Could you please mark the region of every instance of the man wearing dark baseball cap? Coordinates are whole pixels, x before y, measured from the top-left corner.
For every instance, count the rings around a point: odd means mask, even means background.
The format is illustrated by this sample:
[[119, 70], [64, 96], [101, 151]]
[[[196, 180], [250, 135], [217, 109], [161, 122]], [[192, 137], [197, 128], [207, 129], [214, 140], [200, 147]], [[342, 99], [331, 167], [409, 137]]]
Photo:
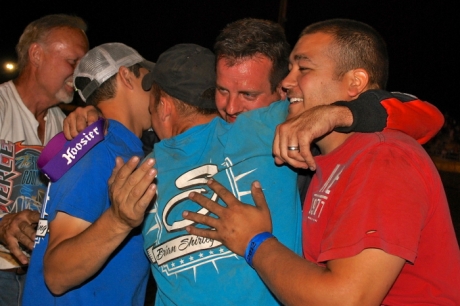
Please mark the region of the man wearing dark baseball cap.
[[139, 138], [143, 132], [151, 127], [150, 117], [147, 111], [151, 93], [142, 89], [142, 78], [152, 69], [154, 64], [145, 60], [133, 49], [121, 43], [107, 43], [92, 49], [81, 60], [74, 72], [73, 82], [83, 101], [100, 109], [108, 122], [108, 131], [104, 138], [82, 157], [78, 161], [75, 160], [83, 147], [88, 146], [96, 135], [101, 136], [104, 132], [103, 127], [92, 129], [79, 135], [81, 140], [65, 154], [69, 161], [76, 164], [49, 187], [49, 200], [45, 202], [39, 228], [47, 227], [49, 231], [44, 230], [45, 235], [37, 235], [36, 244], [32, 256], [26, 283], [23, 304], [28, 305], [143, 305], [149, 272], [148, 263], [142, 248], [143, 240], [138, 226], [143, 222], [145, 207], [128, 207], [111, 204], [108, 194], [107, 181], [115, 164], [116, 157], [121, 157], [125, 160], [133, 156], [143, 156], [142, 144]]
[[157, 305], [278, 305], [277, 301], [256, 273], [244, 260], [218, 242], [188, 234], [184, 228], [192, 223], [182, 218], [183, 210], [207, 212], [188, 199], [189, 192], [200, 192], [212, 199], [217, 199], [205, 183], [211, 178], [220, 182], [242, 201], [253, 203], [250, 191], [253, 180], [261, 181], [273, 216], [274, 230], [278, 238], [290, 248], [300, 254], [300, 207], [298, 191], [296, 187], [296, 173], [286, 166], [276, 166], [271, 153], [271, 149], [276, 123], [284, 121], [288, 105], [284, 103], [274, 103], [271, 107], [241, 114], [235, 123], [228, 123], [218, 116], [214, 102], [215, 92], [215, 57], [210, 50], [194, 44], [179, 44], [161, 54], [151, 72], [146, 75], [142, 82], [144, 90], [152, 90], [153, 98], [149, 107], [155, 132], [162, 140], [156, 144], [153, 152], [147, 156], [155, 158], [158, 172], [157, 183], [158, 191], [155, 206], [149, 211], [143, 227], [144, 247], [150, 261], [153, 274], [158, 287], [156, 298]]

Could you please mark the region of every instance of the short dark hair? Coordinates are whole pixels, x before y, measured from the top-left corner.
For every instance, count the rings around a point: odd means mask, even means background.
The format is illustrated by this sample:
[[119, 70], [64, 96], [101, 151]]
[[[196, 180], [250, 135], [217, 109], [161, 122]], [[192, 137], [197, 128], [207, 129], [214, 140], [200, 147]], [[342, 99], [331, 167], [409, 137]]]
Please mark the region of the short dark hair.
[[49, 34], [53, 29], [67, 27], [81, 30], [85, 33], [87, 29], [87, 23], [80, 17], [62, 14], [54, 14], [52, 15], [47, 15], [36, 20], [27, 25], [24, 31], [20, 37], [19, 41], [16, 47], [16, 50], [18, 58], [18, 70], [22, 71], [29, 61], [28, 54], [29, 47], [34, 43], [39, 42], [44, 43]]
[[222, 59], [226, 59], [230, 65], [235, 65], [239, 60], [243, 59], [252, 58], [259, 55], [263, 55], [270, 59], [273, 65], [270, 77], [270, 83], [272, 92], [274, 92], [279, 84], [288, 73], [289, 56], [291, 49], [284, 32], [283, 28], [278, 24], [272, 21], [259, 19], [247, 18], [230, 23], [226, 26], [217, 37], [214, 47], [214, 51], [216, 55], [216, 60]]
[[320, 32], [332, 35], [334, 39], [333, 46], [330, 51], [330, 55], [337, 62], [336, 73], [340, 79], [347, 71], [359, 68], [365, 69], [369, 75], [369, 81], [371, 85], [376, 85], [381, 89], [385, 89], [388, 78], [389, 62], [386, 44], [380, 34], [373, 28], [367, 24], [355, 20], [345, 19], [331, 19], [312, 24], [308, 26], [301, 32], [300, 37], [306, 35]]
[[[116, 77], [118, 73], [116, 73], [108, 79], [101, 84], [94, 92], [90, 94], [86, 100], [86, 104], [96, 106], [101, 102], [115, 97], [117, 88], [117, 84]], [[77, 77], [75, 80], [75, 84], [77, 88], [86, 88], [84, 87], [92, 81], [88, 78], [84, 77]], [[140, 68], [143, 67], [139, 64], [135, 64], [127, 68], [138, 78], [140, 77]]]

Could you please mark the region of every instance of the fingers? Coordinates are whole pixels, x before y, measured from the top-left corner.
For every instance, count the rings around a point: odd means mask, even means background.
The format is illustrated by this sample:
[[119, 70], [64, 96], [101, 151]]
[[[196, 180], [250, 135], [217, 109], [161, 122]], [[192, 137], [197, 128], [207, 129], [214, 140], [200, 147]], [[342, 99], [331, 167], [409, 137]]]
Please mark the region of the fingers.
[[36, 223], [32, 224], [23, 221], [19, 224], [19, 228], [21, 232], [21, 233], [17, 238], [20, 243], [24, 245], [27, 249], [31, 250], [33, 249], [36, 232]]
[[[214, 229], [219, 227], [219, 222], [217, 218], [212, 217], [208, 215], [205, 215], [190, 211], [183, 211], [182, 216], [186, 219], [193, 221], [196, 223], [202, 224]], [[185, 230], [189, 231], [188, 226]], [[211, 235], [216, 235], [214, 234], [213, 234]]]
[[40, 213], [37, 211], [28, 210], [24, 210], [19, 213], [26, 219], [26, 220], [29, 224], [38, 223], [38, 222], [40, 219]]
[[153, 199], [156, 193], [157, 187], [155, 184], [152, 184], [157, 174], [157, 170], [153, 168], [154, 164], [154, 159], [150, 159], [142, 164], [133, 174], [133, 178], [130, 182], [130, 184], [134, 184], [130, 194], [131, 201], [135, 201], [134, 209], [139, 215], [144, 213], [147, 208]]
[[84, 129], [91, 124], [97, 121], [100, 115], [96, 108], [90, 105], [85, 107], [79, 107], [77, 108], [65, 118], [63, 125], [63, 131], [66, 139], [70, 140], [77, 136]]
[[132, 228], [138, 226], [143, 220], [145, 211], [156, 194], [156, 185], [152, 183], [156, 176], [157, 172], [154, 168], [154, 159], [149, 158], [136, 169], [140, 159], [139, 157], [132, 157], [125, 165], [121, 159], [117, 158], [115, 167], [109, 180], [109, 195], [112, 204], [111, 207], [114, 216], [122, 222]]
[[[194, 226], [187, 226], [186, 229], [187, 232], [193, 235], [200, 236], [211, 239], [219, 241], [221, 241], [219, 233], [217, 231], [209, 229], [198, 228]], [[193, 220], [191, 215], [189, 215], [187, 216], [191, 219], [189, 220]]]
[[120, 157], [116, 157], [116, 163], [115, 167], [112, 171], [111, 177], [109, 179], [108, 183], [110, 189], [120, 189], [125, 183], [129, 176], [136, 168], [140, 161], [140, 158], [137, 156], [130, 158], [126, 163], [126, 165]]
[[10, 252], [20, 263], [25, 265], [28, 264], [29, 260], [28, 258], [22, 251], [17, 243], [13, 244], [8, 244], [8, 248]]
[[117, 156], [115, 161], [116, 163], [115, 168], [113, 168], [111, 176], [108, 181], [108, 185], [110, 186], [112, 185], [114, 181], [116, 176], [117, 176], [118, 172], [120, 169], [124, 164], [122, 158], [118, 157]]
[[37, 211], [28, 210], [24, 210], [14, 214], [8, 214], [2, 221], [2, 231], [5, 244], [10, 251], [21, 263], [26, 264], [28, 263], [28, 257], [24, 255], [19, 246], [20, 243], [29, 249], [32, 249], [34, 245], [35, 233], [35, 226], [39, 219], [40, 215]]
[[77, 120], [75, 111], [71, 113], [64, 119], [63, 126], [63, 130], [65, 137], [67, 140], [71, 140], [78, 135], [78, 133], [76, 125]]
[[156, 195], [157, 187], [155, 184], [149, 184], [146, 189], [140, 188], [141, 190], [145, 190], [142, 195], [142, 196], [137, 202], [137, 203], [134, 208], [135, 212], [140, 216], [141, 214], [143, 220], [143, 215]]
[[[205, 208], [212, 213], [219, 217], [223, 215], [224, 211], [224, 207], [215, 202], [199, 193], [194, 192], [190, 192], [189, 197], [191, 200]], [[219, 184], [222, 188], [226, 190], [224, 187]], [[212, 187], [211, 189], [215, 191]], [[222, 189], [219, 191], [222, 192]], [[224, 202], [226, 201], [223, 198]], [[215, 224], [212, 226], [215, 227]], [[214, 187], [216, 186], [215, 184]]]
[[24, 221], [22, 221], [18, 226], [19, 231], [15, 233], [15, 237], [8, 237], [7, 242], [7, 246], [11, 253], [23, 264], [28, 264], [29, 259], [23, 252], [18, 243], [19, 242], [25, 247], [30, 250], [32, 250], [34, 246], [34, 242], [36, 230], [35, 225], [33, 226]]
[[88, 109], [87, 115], [86, 119], [87, 123], [88, 126], [96, 122], [102, 114], [99, 113], [96, 108], [95, 108], [91, 106], [88, 106], [92, 108]]
[[[275, 138], [273, 146], [273, 153], [275, 157], [275, 162], [278, 164], [287, 163], [296, 168], [308, 168], [308, 165], [305, 161], [304, 157], [299, 153], [305, 148], [300, 144], [301, 140], [297, 135], [295, 131], [295, 127], [293, 119], [291, 119], [282, 124], [278, 125], [277, 130], [276, 128]], [[300, 150], [290, 150], [287, 148], [291, 146], [298, 146]], [[307, 147], [309, 152], [309, 144]]]
[[[157, 174], [156, 169], [154, 169], [155, 160], [152, 158], [148, 158], [145, 162], [140, 165], [135, 171], [126, 178], [125, 188], [133, 189], [133, 194], [138, 194], [139, 192], [143, 193], [152, 182], [156, 175]], [[124, 171], [123, 166], [119, 172], [118, 177], [124, 177], [127, 175], [122, 171]]]
[[275, 135], [272, 148], [272, 152], [274, 156], [275, 160], [275, 163], [279, 165], [280, 165], [286, 162], [281, 158], [280, 145], [281, 147], [280, 143], [279, 126], [277, 126], [275, 133]]
[[[156, 176], [156, 169], [153, 168], [154, 162], [152, 158], [147, 159], [137, 170], [136, 167], [140, 161], [140, 158], [136, 156], [131, 158], [131, 159], [119, 169], [119, 165], [123, 162], [118, 160], [111, 177], [109, 180], [109, 190], [111, 197], [117, 197], [116, 201], [125, 202], [127, 197], [131, 197], [129, 202], [136, 202], [140, 200]], [[148, 193], [150, 196], [151, 190]]]
[[314, 159], [313, 155], [311, 151], [311, 146], [309, 145], [307, 146], [302, 146], [301, 145], [299, 154], [301, 155], [303, 160], [304, 160], [303, 165], [302, 167], [297, 167], [300, 168], [304, 168], [308, 167], [311, 171], [315, 171], [316, 169], [316, 163]]
[[[207, 184], [222, 200], [227, 206], [229, 206], [240, 203], [233, 194], [232, 192], [231, 192], [222, 185], [216, 181], [212, 179], [211, 179], [209, 180], [208, 180]], [[212, 206], [215, 210], [219, 210], [219, 208], [218, 207], [222, 207], [222, 206], [216, 204], [216, 203], [212, 201], [215, 205], [219, 206], [217, 207], [214, 207], [211, 202], [206, 204]], [[198, 195], [203, 198], [208, 199], [207, 198], [201, 195]], [[212, 211], [218, 215], [216, 212]], [[205, 200], [202, 201], [205, 202]]]
[[260, 182], [256, 181], [254, 181], [251, 186], [251, 191], [255, 206], [262, 210], [269, 210], [266, 201], [264, 194], [261, 187]]

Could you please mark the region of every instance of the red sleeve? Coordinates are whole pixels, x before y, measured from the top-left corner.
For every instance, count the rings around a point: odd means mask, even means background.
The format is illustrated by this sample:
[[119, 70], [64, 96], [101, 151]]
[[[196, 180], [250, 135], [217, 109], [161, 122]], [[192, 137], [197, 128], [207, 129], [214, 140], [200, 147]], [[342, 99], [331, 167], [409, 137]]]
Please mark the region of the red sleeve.
[[386, 129], [392, 129], [399, 130], [415, 138], [420, 144], [424, 144], [437, 134], [444, 124], [444, 116], [435, 106], [425, 101], [422, 101], [414, 97], [414, 99], [403, 103], [395, 96], [394, 98], [384, 99], [381, 103], [386, 110], [388, 114]]
[[392, 93], [382, 90], [370, 90], [363, 93], [355, 100], [346, 102], [342, 101], [335, 102], [334, 104], [348, 107], [353, 115], [353, 124], [349, 127], [336, 128], [336, 132], [377, 132], [386, 129], [394, 129], [405, 133], [417, 140], [421, 144], [425, 143], [438, 133], [444, 123], [444, 115], [433, 105], [408, 94], [400, 93]]

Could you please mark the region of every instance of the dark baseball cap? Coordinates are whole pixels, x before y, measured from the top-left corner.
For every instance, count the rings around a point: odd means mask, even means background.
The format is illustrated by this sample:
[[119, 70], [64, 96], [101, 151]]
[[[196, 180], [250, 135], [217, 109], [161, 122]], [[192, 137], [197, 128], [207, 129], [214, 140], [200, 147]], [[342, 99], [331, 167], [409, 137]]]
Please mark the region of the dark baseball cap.
[[144, 90], [149, 90], [154, 82], [169, 95], [191, 105], [206, 109], [216, 109], [214, 92], [216, 84], [215, 63], [215, 57], [212, 51], [208, 49], [195, 44], [178, 44], [168, 49], [160, 55], [153, 69], [143, 77], [142, 85]]

